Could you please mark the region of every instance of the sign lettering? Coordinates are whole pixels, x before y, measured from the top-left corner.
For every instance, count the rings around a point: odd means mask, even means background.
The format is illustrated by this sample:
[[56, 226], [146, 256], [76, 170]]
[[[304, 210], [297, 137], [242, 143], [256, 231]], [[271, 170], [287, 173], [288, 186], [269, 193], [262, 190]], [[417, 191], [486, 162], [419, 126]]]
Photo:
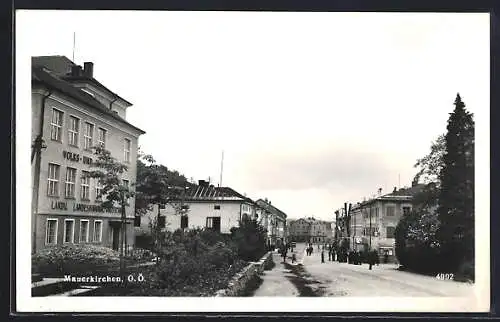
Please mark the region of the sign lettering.
[[[110, 213], [120, 213], [121, 211], [120, 207], [105, 208], [100, 205], [93, 205], [77, 203], [74, 203], [72, 207], [73, 211], [83, 212], [87, 212]], [[52, 201], [51, 204], [51, 209], [64, 210], [68, 210], [68, 207], [67, 202], [56, 201]]]
[[92, 158], [91, 158], [84, 156], [80, 156], [80, 154], [75, 153], [67, 151], [63, 151], [62, 154], [63, 154], [63, 158], [71, 161], [78, 162], [82, 161], [83, 163], [84, 164], [91, 165], [93, 161]]

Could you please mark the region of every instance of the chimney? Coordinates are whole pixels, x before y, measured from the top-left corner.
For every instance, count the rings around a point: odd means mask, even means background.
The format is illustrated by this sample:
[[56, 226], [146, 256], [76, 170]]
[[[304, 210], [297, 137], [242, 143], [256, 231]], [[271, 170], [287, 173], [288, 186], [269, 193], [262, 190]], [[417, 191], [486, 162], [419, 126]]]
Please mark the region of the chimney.
[[382, 192], [382, 188], [379, 188], [378, 191], [378, 196], [381, 196]]
[[83, 73], [82, 72], [81, 66], [75, 64], [71, 66], [71, 76], [79, 76]]
[[84, 69], [83, 71], [85, 76], [90, 77], [88, 78], [93, 78], [93, 63], [91, 62], [84, 62]]
[[200, 180], [198, 181], [199, 185], [199, 186], [206, 187], [208, 187], [208, 182], [204, 180]]
[[397, 187], [394, 187], [393, 193], [397, 191]]

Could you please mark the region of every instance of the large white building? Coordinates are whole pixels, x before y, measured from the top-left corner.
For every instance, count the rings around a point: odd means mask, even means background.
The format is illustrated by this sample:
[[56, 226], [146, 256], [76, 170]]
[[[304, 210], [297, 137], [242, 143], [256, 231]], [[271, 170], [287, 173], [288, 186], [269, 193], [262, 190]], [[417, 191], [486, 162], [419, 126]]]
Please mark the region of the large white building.
[[[174, 202], [168, 203], [159, 209], [160, 226], [162, 230], [173, 231], [180, 229], [210, 228], [225, 234], [229, 234], [232, 227], [238, 227], [240, 221], [245, 215], [253, 219], [255, 215], [255, 203], [249, 198], [228, 187], [215, 187], [206, 181], [200, 180], [198, 185], [191, 187], [187, 187], [181, 197]], [[151, 233], [151, 224], [156, 222], [158, 217], [158, 205], [153, 205], [152, 209], [142, 216], [136, 219], [135, 230], [137, 236], [146, 235]], [[184, 209], [183, 213], [178, 210]]]
[[[32, 198], [32, 248], [33, 252], [52, 245], [79, 243], [101, 245], [118, 249], [121, 236], [120, 209], [103, 209], [97, 196], [101, 186], [97, 181], [89, 178], [83, 178], [85, 172], [93, 170], [92, 163], [95, 158], [91, 146], [99, 145], [110, 151], [113, 157], [128, 167], [122, 178], [124, 184], [132, 184], [136, 179], [136, 166], [138, 142], [139, 136], [145, 132], [126, 121], [126, 111], [132, 104], [110, 90], [93, 78], [93, 63], [86, 62], [83, 69], [64, 56], [32, 57], [32, 180], [33, 185]], [[126, 208], [127, 228], [127, 245], [133, 245], [134, 198], [130, 198]]]

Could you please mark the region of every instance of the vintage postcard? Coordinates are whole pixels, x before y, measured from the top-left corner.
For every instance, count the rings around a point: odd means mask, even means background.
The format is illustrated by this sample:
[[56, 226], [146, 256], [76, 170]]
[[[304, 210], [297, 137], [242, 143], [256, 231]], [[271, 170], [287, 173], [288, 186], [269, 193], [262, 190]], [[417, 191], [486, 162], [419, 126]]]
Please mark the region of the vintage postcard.
[[16, 234], [16, 308], [18, 312], [488, 312], [490, 303], [489, 178], [490, 16], [486, 13], [393, 13], [166, 11], [104, 11], [24, 10], [16, 11], [16, 173], [17, 179]]

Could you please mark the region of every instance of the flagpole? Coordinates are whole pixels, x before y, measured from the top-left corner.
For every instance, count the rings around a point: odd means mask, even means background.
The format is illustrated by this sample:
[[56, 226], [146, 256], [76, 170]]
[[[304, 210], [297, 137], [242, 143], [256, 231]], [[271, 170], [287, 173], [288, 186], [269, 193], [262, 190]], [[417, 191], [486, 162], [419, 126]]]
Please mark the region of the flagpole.
[[221, 188], [222, 186], [223, 170], [224, 154], [224, 150], [222, 150], [221, 163], [220, 177], [220, 181], [219, 184]]
[[74, 63], [75, 60], [75, 52], [76, 36], [76, 32], [74, 32], [73, 35], [73, 54], [72, 59]]

